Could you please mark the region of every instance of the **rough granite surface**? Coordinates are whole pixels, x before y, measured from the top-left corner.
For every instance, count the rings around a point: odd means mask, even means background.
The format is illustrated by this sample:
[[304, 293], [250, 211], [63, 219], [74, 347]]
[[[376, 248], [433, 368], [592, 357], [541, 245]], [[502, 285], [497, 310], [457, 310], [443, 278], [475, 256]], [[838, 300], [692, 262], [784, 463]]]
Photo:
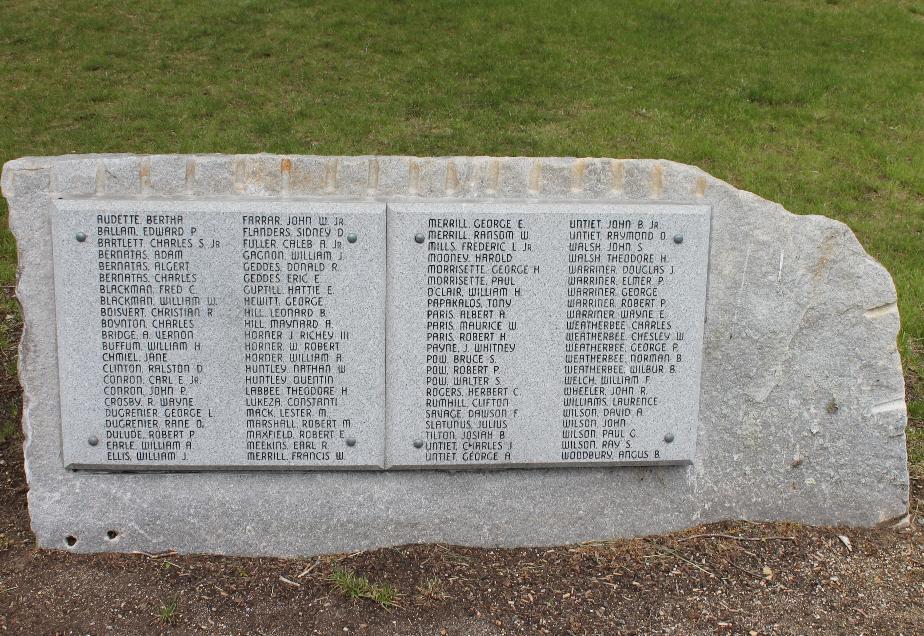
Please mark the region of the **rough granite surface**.
[[[39, 546], [82, 552], [140, 550], [283, 556], [336, 552], [429, 541], [486, 546], [546, 545], [663, 532], [724, 519], [789, 520], [813, 524], [878, 525], [907, 514], [908, 500], [904, 389], [896, 338], [899, 327], [895, 289], [887, 270], [866, 254], [847, 226], [822, 216], [794, 216], [780, 206], [718, 180], [696, 168], [667, 161], [563, 158], [234, 156], [76, 155], [17, 159], [3, 166], [2, 184], [19, 250], [18, 294], [26, 318], [18, 365], [24, 392], [25, 455], [32, 523]], [[713, 205], [698, 436], [696, 458], [690, 466], [504, 470], [499, 471], [104, 473], [66, 471], [62, 462], [51, 233], [52, 200], [58, 197], [186, 197], [409, 201], [425, 199], [643, 202], [693, 202]]]

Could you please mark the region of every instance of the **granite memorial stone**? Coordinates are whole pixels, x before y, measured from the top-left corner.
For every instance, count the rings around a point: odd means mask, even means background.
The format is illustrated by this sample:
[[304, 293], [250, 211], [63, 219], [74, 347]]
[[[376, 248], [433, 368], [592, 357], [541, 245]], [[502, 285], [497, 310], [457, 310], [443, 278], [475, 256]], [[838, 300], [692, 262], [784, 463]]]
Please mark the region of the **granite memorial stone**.
[[847, 226], [820, 216], [797, 216], [693, 168], [666, 161], [556, 158], [75, 155], [18, 159], [4, 165], [2, 184], [21, 258], [17, 290], [26, 322], [19, 355], [30, 513], [39, 545], [78, 551], [162, 550], [284, 556], [430, 541], [492, 546], [541, 545], [662, 532], [725, 518], [869, 526], [893, 522], [907, 513], [904, 386], [895, 340], [899, 325], [894, 287], [887, 272], [864, 252]]

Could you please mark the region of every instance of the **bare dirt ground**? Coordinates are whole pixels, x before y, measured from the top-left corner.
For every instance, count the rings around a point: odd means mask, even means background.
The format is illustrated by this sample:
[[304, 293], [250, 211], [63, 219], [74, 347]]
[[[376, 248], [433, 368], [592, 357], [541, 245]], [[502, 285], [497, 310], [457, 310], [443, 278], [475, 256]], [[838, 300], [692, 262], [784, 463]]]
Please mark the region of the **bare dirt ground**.
[[[34, 548], [26, 507], [21, 441], [17, 435], [0, 447], [0, 632], [19, 634], [401, 634], [405, 635], [596, 634], [921, 634], [924, 628], [924, 480], [915, 475], [911, 525], [901, 530], [818, 529], [788, 524], [725, 523], [671, 535], [547, 549], [488, 550], [442, 545], [419, 545], [337, 556], [292, 560], [133, 554], [83, 556]], [[393, 604], [347, 596], [345, 589], [363, 590], [331, 581], [332, 574], [347, 571], [367, 578], [371, 587], [388, 583], [398, 592]]]

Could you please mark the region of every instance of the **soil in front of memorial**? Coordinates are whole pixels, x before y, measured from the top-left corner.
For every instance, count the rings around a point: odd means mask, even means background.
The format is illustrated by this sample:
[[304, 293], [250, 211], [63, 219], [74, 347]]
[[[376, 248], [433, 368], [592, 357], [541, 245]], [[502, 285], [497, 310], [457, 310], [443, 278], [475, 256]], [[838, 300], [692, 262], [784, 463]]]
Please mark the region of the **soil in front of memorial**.
[[787, 524], [724, 523], [664, 536], [549, 548], [479, 549], [446, 545], [414, 545], [352, 554], [285, 560], [163, 554], [78, 555], [35, 548], [27, 512], [21, 436], [15, 435], [0, 444], [0, 634], [362, 634], [366, 635], [635, 634], [741, 634], [920, 633], [924, 620], [924, 481], [913, 471], [912, 522], [900, 530], [819, 529]]

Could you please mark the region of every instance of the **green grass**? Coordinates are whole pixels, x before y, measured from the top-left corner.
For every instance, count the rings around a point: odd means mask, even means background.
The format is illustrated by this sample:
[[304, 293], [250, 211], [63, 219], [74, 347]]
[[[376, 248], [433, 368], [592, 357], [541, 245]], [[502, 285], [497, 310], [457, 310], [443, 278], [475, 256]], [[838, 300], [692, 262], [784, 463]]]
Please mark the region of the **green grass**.
[[924, 428], [920, 427], [916, 427], [909, 430], [908, 440], [909, 438], [909, 462], [918, 469], [919, 477], [924, 479]]
[[348, 570], [337, 569], [333, 571], [328, 580], [348, 598], [364, 598], [374, 601], [384, 608], [388, 609], [397, 606], [400, 595], [396, 588], [387, 583], [372, 583], [365, 577], [361, 577]]
[[[900, 344], [910, 385], [920, 387], [924, 333], [924, 7], [920, 0], [872, 1], [635, 0], [630, 2], [370, 2], [366, 3], [244, 2], [5, 2], [0, 3], [0, 161], [28, 154], [107, 151], [158, 152], [230, 152], [560, 155], [668, 158], [691, 164], [797, 212], [824, 214], [847, 222], [869, 252], [890, 270], [898, 287], [903, 328]], [[9, 232], [0, 233], [0, 283], [11, 284], [16, 254]], [[921, 414], [922, 389], [913, 388], [912, 411]]]
[[0, 443], [4, 442], [8, 439], [15, 437], [18, 431], [18, 423], [14, 418], [16, 417], [14, 416], [4, 418], [5, 420], [0, 425]]
[[176, 618], [177, 614], [178, 598], [173, 598], [168, 600], [162, 601], [158, 611], [158, 616], [163, 623], [168, 624], [172, 623]]

